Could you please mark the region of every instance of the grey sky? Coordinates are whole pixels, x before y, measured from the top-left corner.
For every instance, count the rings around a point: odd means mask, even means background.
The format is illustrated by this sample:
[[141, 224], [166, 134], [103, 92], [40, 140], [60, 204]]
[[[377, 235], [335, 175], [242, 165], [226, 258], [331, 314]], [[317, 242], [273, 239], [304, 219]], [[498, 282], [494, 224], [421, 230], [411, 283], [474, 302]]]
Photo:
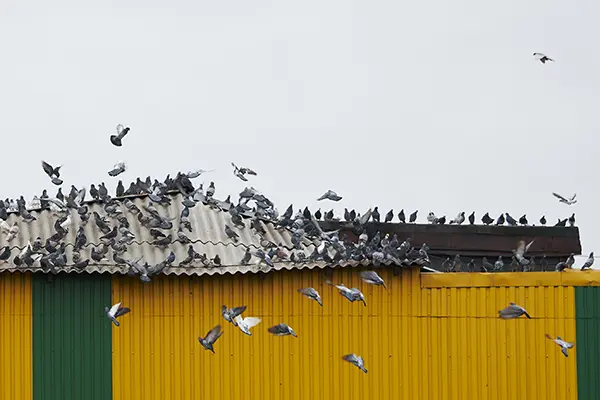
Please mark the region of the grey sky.
[[[476, 1], [436, 1], [404, 3], [395, 1], [182, 1], [122, 1], [104, 2], [4, 0], [0, 9], [0, 93], [3, 175], [3, 197], [32, 196], [45, 187], [55, 191], [40, 167], [40, 159], [64, 166], [65, 189], [105, 181], [113, 191], [117, 181], [106, 173], [119, 159], [128, 162], [129, 170], [121, 176], [126, 183], [138, 176], [160, 177], [196, 168], [218, 168], [203, 181], [216, 181], [218, 198], [241, 191], [245, 185], [231, 174], [230, 161], [255, 169], [260, 174], [248, 183], [274, 200], [281, 211], [288, 205], [316, 207], [316, 198], [330, 187], [345, 198], [334, 207], [341, 212], [345, 206], [361, 211], [378, 204], [382, 212], [419, 209], [422, 222], [430, 210], [452, 218], [461, 210], [496, 216], [506, 210], [516, 218], [526, 212], [531, 222], [545, 214], [551, 224], [575, 211], [586, 254], [600, 238], [600, 226], [594, 204], [598, 191], [593, 178], [599, 167], [596, 110], [599, 103], [600, 56], [596, 49], [599, 7], [591, 1], [511, 1], [495, 3]], [[132, 128], [121, 149], [112, 147], [108, 139], [119, 122]], [[578, 194], [579, 202], [570, 208], [552, 198], [552, 190], [567, 195]], [[533, 59], [532, 52], [543, 52], [557, 61], [545, 66]]]

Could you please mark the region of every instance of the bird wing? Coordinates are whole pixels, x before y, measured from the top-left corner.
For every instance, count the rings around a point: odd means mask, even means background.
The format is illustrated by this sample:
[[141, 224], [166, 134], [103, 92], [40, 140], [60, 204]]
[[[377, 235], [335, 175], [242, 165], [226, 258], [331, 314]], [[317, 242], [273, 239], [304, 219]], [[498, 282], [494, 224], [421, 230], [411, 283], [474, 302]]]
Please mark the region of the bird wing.
[[46, 162], [42, 160], [42, 166], [44, 171], [48, 176], [52, 177], [53, 171], [53, 167], [49, 164]]
[[109, 314], [114, 317], [119, 308], [121, 304], [121, 302], [114, 304], [111, 308], [110, 307]]
[[124, 315], [130, 312], [130, 308], [126, 307], [119, 307], [114, 316], [116, 318], [120, 316]]
[[355, 363], [357, 362], [357, 358], [355, 354], [347, 354], [342, 357], [343, 360], [354, 364]]
[[235, 307], [230, 310], [231, 315], [235, 318], [236, 317], [239, 315], [240, 315], [246, 310], [247, 306], [242, 306], [238, 307]]
[[235, 317], [234, 320], [238, 326], [241, 326], [242, 321], [243, 323], [243, 318], [239, 315]]
[[205, 338], [206, 341], [210, 343], [215, 343], [218, 338], [222, 335], [221, 326], [217, 325], [208, 332]]
[[302, 289], [298, 289], [298, 293], [299, 292], [306, 296], [311, 297], [309, 296], [314, 296], [315, 292], [316, 291], [312, 288], [300, 288]]
[[268, 332], [274, 334], [280, 334], [287, 333], [288, 331], [287, 326], [284, 324], [278, 324], [268, 328]]
[[261, 319], [256, 317], [248, 317], [244, 319], [243, 320], [244, 323], [249, 329], [257, 325], [261, 322]]
[[554, 192], [552, 194], [559, 199], [564, 201], [568, 201], [568, 200], [559, 194]]

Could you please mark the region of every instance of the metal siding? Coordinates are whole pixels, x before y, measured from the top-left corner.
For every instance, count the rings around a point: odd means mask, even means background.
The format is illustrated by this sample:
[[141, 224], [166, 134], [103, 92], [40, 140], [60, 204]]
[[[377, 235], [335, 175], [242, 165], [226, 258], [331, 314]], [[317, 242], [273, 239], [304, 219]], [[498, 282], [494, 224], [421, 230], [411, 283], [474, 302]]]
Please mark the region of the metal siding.
[[[416, 267], [397, 276], [386, 270], [380, 271], [388, 286], [388, 291], [362, 283], [354, 270], [334, 269], [333, 281], [360, 288], [365, 294], [368, 307], [348, 302], [332, 287], [325, 284], [321, 271], [283, 271], [261, 275], [205, 277], [161, 277], [146, 286], [133, 278], [113, 277], [113, 302], [121, 301], [133, 311], [123, 318], [121, 328], [113, 328], [113, 395], [115, 399], [184, 399], [201, 398], [224, 399], [377, 399], [394, 398], [427, 399], [489, 399], [526, 398], [577, 399], [575, 357], [564, 358], [555, 344], [544, 338], [545, 332], [571, 340], [575, 334], [574, 289], [565, 287], [433, 288], [421, 289], [419, 271]], [[229, 306], [248, 305], [245, 316], [257, 316], [263, 319], [249, 338], [223, 319], [220, 313], [221, 303]], [[511, 301], [524, 305], [536, 319], [530, 320], [502, 321], [497, 318], [497, 311]], [[220, 323], [225, 331], [215, 346], [216, 355], [202, 349], [196, 338]], [[268, 326], [284, 321], [295, 329], [300, 337], [273, 337], [266, 331]], [[365, 374], [340, 359], [342, 355], [351, 352], [362, 355], [369, 373]], [[322, 295], [324, 308], [303, 297], [296, 289], [313, 285]]]
[[34, 398], [42, 400], [95, 399], [111, 399], [111, 341], [110, 324], [103, 314], [104, 307], [110, 304], [111, 276], [93, 275], [49, 275], [33, 274], [33, 353]]
[[596, 287], [575, 287], [576, 307], [576, 315], [577, 333], [576, 348], [585, 349], [577, 355], [578, 378], [578, 387], [581, 399], [589, 399], [596, 398], [600, 390], [600, 366], [598, 362], [600, 358], [600, 345], [598, 341], [600, 334], [600, 288]]
[[16, 274], [2, 273], [0, 277], [0, 383], [0, 399], [32, 399], [32, 338], [31, 329], [32, 325], [31, 280], [30, 274], [14, 273]]

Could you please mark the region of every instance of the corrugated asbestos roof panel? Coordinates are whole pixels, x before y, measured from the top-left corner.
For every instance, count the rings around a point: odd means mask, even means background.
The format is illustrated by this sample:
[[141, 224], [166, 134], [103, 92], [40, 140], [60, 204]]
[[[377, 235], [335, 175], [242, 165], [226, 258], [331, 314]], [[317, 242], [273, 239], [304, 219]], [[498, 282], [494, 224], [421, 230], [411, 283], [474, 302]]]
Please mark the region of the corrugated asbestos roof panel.
[[[242, 229], [235, 227], [231, 222], [229, 213], [203, 204], [199, 202], [190, 211], [189, 219], [192, 226], [192, 233], [185, 230], [185, 234], [192, 240], [195, 251], [211, 259], [219, 255], [222, 267], [206, 268], [198, 260], [183, 268], [177, 268], [178, 262], [186, 258], [189, 245], [175, 242], [164, 249], [149, 243], [154, 240], [149, 233], [149, 229], [141, 225], [134, 214], [128, 212], [124, 206], [119, 206], [130, 223], [130, 231], [137, 237], [121, 257], [127, 259], [143, 258], [143, 262], [154, 264], [164, 261], [171, 250], [176, 254], [176, 260], [172, 268], [166, 268], [163, 272], [168, 274], [205, 275], [257, 271], [257, 265], [240, 265], [247, 246], [256, 249], [261, 248], [261, 238], [250, 229], [250, 219], [243, 219], [246, 227]], [[55, 233], [54, 224], [58, 218], [50, 210], [30, 211], [38, 219], [30, 223], [24, 222], [18, 214], [12, 212], [6, 222], [11, 225], [16, 221], [19, 225], [20, 231], [10, 243], [6, 243], [6, 235], [0, 235], [0, 247], [10, 245], [11, 251], [10, 261], [24, 248], [39, 237], [44, 242]], [[181, 194], [171, 197], [172, 202], [170, 206], [155, 205], [160, 214], [172, 220], [174, 226], [170, 231], [162, 230], [165, 234], [171, 233], [176, 239], [179, 218], [183, 208]], [[83, 270], [67, 267], [64, 272], [76, 272], [125, 273], [126, 267], [112, 263], [113, 252], [111, 248], [106, 256], [111, 262], [95, 263], [91, 260], [87, 268]], [[262, 221], [266, 234], [263, 239], [277, 244], [281, 244], [289, 250], [293, 248], [290, 232], [284, 229], [278, 229], [269, 221]], [[89, 258], [91, 249], [102, 244], [100, 237], [104, 235], [98, 228], [91, 214], [89, 221], [84, 228], [87, 243], [80, 252], [83, 259]], [[81, 220], [76, 210], [69, 209], [73, 221], [63, 242], [67, 244], [67, 257], [69, 265], [72, 260], [72, 249]], [[25, 271], [38, 272], [42, 270], [35, 263], [33, 267], [16, 267], [12, 262], [0, 263], [0, 271]], [[225, 235], [224, 228], [225, 223], [239, 234], [239, 242], [235, 243]], [[89, 212], [97, 211], [102, 217], [106, 215], [102, 204], [95, 202], [88, 202]], [[146, 196], [130, 198], [145, 214], [142, 205], [148, 205], [149, 200]], [[289, 263], [276, 263], [275, 269], [302, 268], [308, 266]], [[305, 241], [307, 245], [305, 252], [307, 256], [315, 249], [312, 243]], [[111, 223], [118, 225], [118, 220], [105, 216]], [[253, 258], [251, 264], [258, 259]]]

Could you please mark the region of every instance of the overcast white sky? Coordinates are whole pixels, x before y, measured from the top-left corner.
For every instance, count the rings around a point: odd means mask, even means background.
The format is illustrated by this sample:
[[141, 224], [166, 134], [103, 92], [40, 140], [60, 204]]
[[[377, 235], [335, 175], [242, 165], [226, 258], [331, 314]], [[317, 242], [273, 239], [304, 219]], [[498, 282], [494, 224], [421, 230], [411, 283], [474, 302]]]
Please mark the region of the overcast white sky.
[[[381, 212], [419, 209], [421, 222], [430, 210], [453, 217], [460, 211], [497, 214], [507, 211], [517, 218], [525, 212], [532, 221], [545, 214], [551, 224], [575, 211], [585, 253], [593, 250], [600, 237], [595, 175], [598, 171], [598, 121], [600, 55], [597, 51], [599, 6], [590, 0], [485, 2], [472, 0], [406, 2], [337, 0], [280, 1], [130, 0], [96, 2], [3, 0], [0, 6], [0, 130], [2, 134], [2, 197], [30, 196], [52, 186], [40, 167], [40, 159], [63, 165], [65, 188], [106, 181], [113, 189], [117, 182], [106, 173], [119, 159], [127, 162], [130, 168], [122, 177], [127, 183], [137, 176], [163, 176], [197, 168], [218, 168], [203, 181], [216, 181], [218, 198], [241, 191], [245, 185], [231, 174], [230, 161], [250, 167], [260, 174], [249, 183], [274, 200], [282, 211], [288, 205], [316, 207], [316, 198], [330, 187], [344, 197], [336, 209], [380, 206]], [[132, 128], [121, 149], [113, 147], [108, 139], [119, 122]], [[552, 190], [567, 195], [577, 193], [580, 202], [570, 208], [552, 198]], [[556, 59], [556, 63], [543, 65], [533, 59], [532, 52], [542, 52]]]

